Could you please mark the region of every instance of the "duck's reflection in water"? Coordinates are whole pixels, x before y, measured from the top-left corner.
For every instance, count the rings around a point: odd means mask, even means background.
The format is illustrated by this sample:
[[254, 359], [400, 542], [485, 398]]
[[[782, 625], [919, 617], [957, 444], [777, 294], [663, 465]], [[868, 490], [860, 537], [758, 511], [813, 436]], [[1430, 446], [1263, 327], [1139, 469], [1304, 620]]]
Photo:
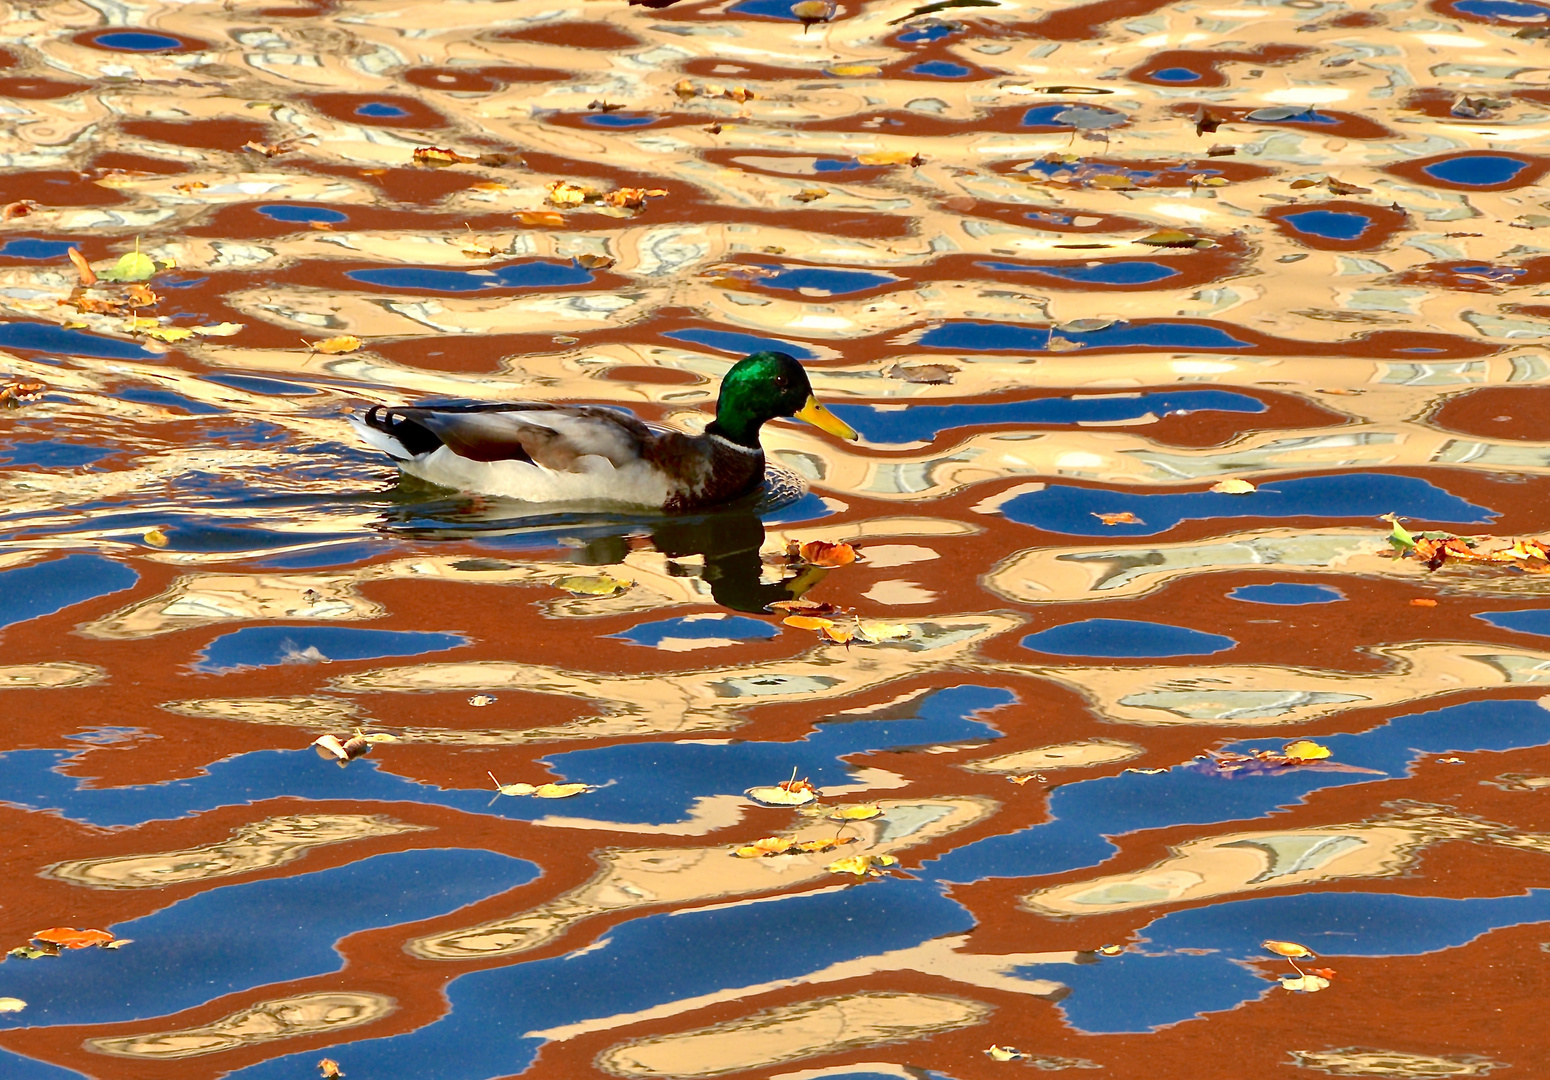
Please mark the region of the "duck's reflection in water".
[[[620, 565], [630, 552], [647, 546], [669, 559], [669, 570], [702, 577], [715, 603], [736, 611], [762, 612], [773, 602], [800, 597], [827, 573], [812, 567], [797, 576], [778, 581], [779, 571], [766, 567], [760, 553], [766, 540], [765, 518], [778, 515], [810, 520], [826, 512], [822, 500], [803, 491], [792, 478], [772, 472], [765, 488], [713, 512], [674, 515], [604, 504], [536, 505], [481, 496], [456, 495], [408, 477], [387, 495], [393, 505], [383, 514], [378, 527], [386, 532], [416, 539], [481, 540], [504, 549], [545, 550], [568, 549], [567, 560], [590, 566]], [[703, 569], [693, 564], [703, 556]]]

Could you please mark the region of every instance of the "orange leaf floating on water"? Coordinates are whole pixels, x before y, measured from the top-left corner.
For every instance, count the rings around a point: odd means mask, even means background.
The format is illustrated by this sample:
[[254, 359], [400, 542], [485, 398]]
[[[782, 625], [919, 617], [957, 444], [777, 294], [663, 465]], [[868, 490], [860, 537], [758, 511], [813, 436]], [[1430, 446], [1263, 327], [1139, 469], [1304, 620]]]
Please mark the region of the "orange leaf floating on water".
[[1262, 942], [1262, 948], [1283, 957], [1294, 959], [1316, 956], [1315, 954], [1305, 946], [1294, 942], [1269, 939]]
[[317, 1063], [322, 1080], [335, 1080], [345, 1075], [336, 1061], [325, 1057]]
[[565, 223], [564, 217], [558, 213], [543, 211], [523, 211], [516, 214], [519, 221], [526, 225], [560, 226]]
[[34, 399], [42, 395], [47, 389], [46, 385], [41, 382], [26, 380], [15, 380], [0, 387], [0, 407], [9, 408], [16, 408], [26, 401]]
[[331, 355], [341, 355], [359, 350], [363, 345], [361, 339], [353, 335], [343, 335], [326, 339], [313, 343], [312, 347], [313, 351]]
[[1438, 603], [1437, 600], [1429, 598], [1414, 598], [1409, 601], [1409, 606], [1426, 607], [1436, 607]]
[[546, 185], [546, 200], [553, 206], [564, 209], [579, 207], [589, 201], [593, 201], [601, 197], [600, 192], [593, 188], [564, 180], [555, 180]]
[[847, 627], [835, 625], [819, 627], [818, 631], [821, 639], [826, 642], [836, 644], [848, 644], [852, 641], [857, 639], [857, 633], [854, 627]]
[[70, 927], [53, 927], [32, 934], [31, 938], [67, 949], [79, 949], [103, 945], [114, 940], [114, 934], [98, 929], [77, 930]]
[[1109, 526], [1124, 524], [1145, 524], [1142, 520], [1132, 513], [1127, 511], [1114, 513], [1093, 513], [1104, 525]]
[[799, 551], [801, 560], [813, 566], [834, 567], [848, 565], [857, 561], [859, 554], [852, 544], [846, 542], [832, 543], [821, 541], [811, 541], [801, 545]]
[[607, 206], [624, 209], [642, 209], [649, 198], [664, 197], [669, 193], [664, 189], [648, 189], [628, 187], [610, 191], [601, 198]]
[[782, 620], [783, 624], [799, 629], [814, 630], [821, 630], [833, 627], [835, 624], [830, 619], [800, 615], [791, 615]]
[[429, 167], [438, 168], [448, 167], [452, 165], [474, 163], [478, 158], [463, 155], [451, 149], [432, 147], [424, 147], [413, 150], [413, 159], [416, 164]]
[[332, 735], [319, 736], [311, 745], [318, 755], [326, 760], [334, 760], [341, 768], [369, 752], [375, 743], [387, 741], [396, 741], [393, 736], [381, 735], [368, 735], [359, 732], [345, 739]]
[[807, 615], [821, 615], [833, 613], [838, 610], [835, 605], [825, 602], [798, 598], [790, 600], [775, 601], [767, 605], [770, 609], [795, 613], [803, 613]]
[[816, 789], [806, 778], [796, 779], [794, 768], [792, 778], [771, 786], [750, 788], [744, 793], [755, 801], [768, 805], [787, 806], [805, 805], [817, 799]]

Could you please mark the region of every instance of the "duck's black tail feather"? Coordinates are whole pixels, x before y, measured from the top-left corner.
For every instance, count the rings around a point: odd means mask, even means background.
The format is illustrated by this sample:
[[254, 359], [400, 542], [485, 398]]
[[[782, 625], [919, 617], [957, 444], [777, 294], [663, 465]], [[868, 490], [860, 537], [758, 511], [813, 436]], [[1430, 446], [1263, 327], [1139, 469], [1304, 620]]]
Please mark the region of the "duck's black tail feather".
[[428, 428], [416, 420], [408, 411], [374, 406], [361, 417], [351, 419], [364, 439], [374, 447], [400, 460], [408, 460], [431, 453], [443, 445], [443, 441]]

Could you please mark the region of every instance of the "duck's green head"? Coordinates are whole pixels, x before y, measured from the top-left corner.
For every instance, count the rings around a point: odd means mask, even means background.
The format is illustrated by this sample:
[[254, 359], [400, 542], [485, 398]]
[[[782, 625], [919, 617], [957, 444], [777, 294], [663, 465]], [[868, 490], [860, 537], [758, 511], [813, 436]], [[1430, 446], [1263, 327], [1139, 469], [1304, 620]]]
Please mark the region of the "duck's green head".
[[731, 440], [753, 448], [759, 447], [759, 430], [763, 423], [776, 417], [795, 417], [838, 437], [853, 440], [859, 438], [856, 432], [817, 401], [805, 371], [793, 357], [783, 352], [766, 351], [750, 355], [734, 365], [722, 380], [713, 430]]

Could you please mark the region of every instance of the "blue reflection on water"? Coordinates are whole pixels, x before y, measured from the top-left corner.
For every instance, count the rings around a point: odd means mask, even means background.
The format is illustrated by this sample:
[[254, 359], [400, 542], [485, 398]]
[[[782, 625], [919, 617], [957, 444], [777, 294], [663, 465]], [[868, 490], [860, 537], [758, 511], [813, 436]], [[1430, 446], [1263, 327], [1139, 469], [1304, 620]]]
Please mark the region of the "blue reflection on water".
[[[1129, 953], [1091, 965], [1032, 966], [1018, 970], [1032, 977], [1055, 977], [1073, 989], [1058, 1006], [1072, 1025], [1086, 1033], [1140, 1032], [1188, 1019], [1203, 1012], [1229, 1009], [1256, 998], [1274, 986], [1235, 961], [1269, 955], [1258, 944], [1265, 939], [1293, 940], [1324, 956], [1411, 956], [1459, 947], [1494, 929], [1550, 920], [1550, 890], [1533, 890], [1518, 896], [1459, 899], [1379, 893], [1317, 893], [1247, 899], [1169, 913], [1144, 928], [1146, 954]], [[1202, 950], [1204, 956], [1176, 952], [1183, 949]]]
[[851, 270], [839, 270], [821, 267], [797, 266], [782, 266], [760, 264], [774, 273], [755, 279], [755, 283], [764, 287], [785, 290], [815, 289], [838, 295], [863, 291], [898, 281], [893, 275]]
[[[1101, 863], [1117, 849], [1107, 838], [1145, 829], [1257, 819], [1322, 788], [1380, 781], [1405, 774], [1412, 762], [1424, 754], [1527, 748], [1550, 742], [1550, 713], [1530, 698], [1473, 702], [1400, 716], [1361, 734], [1320, 735], [1319, 742], [1331, 749], [1333, 762], [1375, 770], [1382, 775], [1298, 769], [1245, 776], [1182, 764], [1161, 775], [1124, 773], [1062, 786], [1050, 792], [1050, 821], [1030, 828], [977, 841], [927, 862], [919, 873], [936, 880], [965, 883], [995, 877], [1021, 877], [1059, 873]], [[1231, 745], [1231, 750], [1280, 749], [1286, 740], [1264, 739]], [[1260, 713], [1244, 713], [1245, 721], [1277, 715], [1273, 703]], [[1177, 718], [1160, 710], [1159, 717]]]
[[86, 1074], [30, 1058], [26, 1058], [0, 1047], [0, 1075], [9, 1080], [86, 1080]]
[[1517, 632], [1542, 636], [1550, 636], [1550, 608], [1536, 608], [1505, 611], [1478, 613], [1473, 616], [1494, 626]]
[[77, 553], [60, 558], [24, 566], [0, 573], [0, 628], [48, 615], [82, 602], [130, 588], [139, 580], [139, 575], [127, 565], [97, 555]]
[[1172, 83], [1187, 83], [1199, 81], [1203, 76], [1198, 72], [1192, 69], [1184, 67], [1171, 67], [1153, 71], [1150, 77], [1157, 81]]
[[108, 359], [160, 359], [160, 354], [151, 352], [129, 341], [105, 337], [77, 329], [67, 329], [56, 325], [25, 321], [0, 322], [0, 347], [43, 351], [68, 355], [76, 355]]
[[1112, 658], [1159, 658], [1192, 655], [1206, 655], [1229, 650], [1237, 643], [1232, 638], [1177, 626], [1140, 620], [1089, 619], [1057, 626], [1024, 637], [1021, 644], [1024, 648], [1052, 655]]
[[1026, 264], [1002, 262], [982, 262], [975, 265], [999, 271], [1037, 273], [1079, 283], [1120, 285], [1149, 284], [1179, 275], [1180, 271], [1153, 260], [1098, 261], [1092, 264], [1074, 263]]
[[178, 38], [167, 35], [138, 31], [121, 31], [99, 34], [92, 39], [93, 44], [109, 50], [132, 52], [148, 52], [183, 49], [183, 44]]
[[353, 110], [356, 115], [373, 118], [386, 119], [404, 118], [410, 116], [410, 112], [400, 107], [386, 102], [375, 101], [361, 104]]
[[33, 465], [48, 468], [73, 468], [87, 465], [120, 452], [121, 448], [108, 446], [61, 442], [52, 440], [20, 441], [0, 441], [0, 464], [15, 466]]
[[219, 673], [291, 663], [338, 661], [414, 656], [468, 645], [467, 637], [451, 633], [395, 631], [315, 625], [270, 625], [245, 627], [219, 636], [200, 652], [194, 670], [207, 673]]
[[657, 121], [659, 117], [653, 114], [642, 114], [619, 112], [589, 114], [583, 118], [583, 123], [588, 125], [615, 128], [630, 128], [647, 126]]
[[[400, 1036], [350, 1044], [346, 1065], [364, 1075], [436, 1076], [437, 1080], [479, 1080], [521, 1072], [529, 1066], [543, 1041], [530, 1033], [588, 1020], [627, 1014], [683, 999], [807, 975], [837, 963], [917, 945], [929, 939], [972, 929], [969, 913], [929, 883], [889, 877], [842, 890], [786, 896], [770, 902], [650, 915], [610, 928], [600, 946], [583, 952], [462, 975], [446, 988], [451, 1014], [424, 1028]], [[315, 1062], [314, 1051], [267, 1062], [231, 1073], [232, 1080], [283, 1080], [296, 1076], [300, 1061]], [[491, 1017], [501, 1018], [502, 1038], [488, 1038]]]
[[907, 408], [837, 404], [829, 407], [871, 443], [927, 442], [944, 430], [963, 427], [986, 426], [1008, 427], [1025, 424], [1068, 424], [1115, 421], [1202, 411], [1262, 413], [1267, 406], [1249, 395], [1219, 390], [1201, 390], [1078, 398], [1052, 397], [1005, 403], [972, 403], [941, 405], [910, 404]]
[[908, 69], [908, 73], [923, 75], [935, 78], [956, 79], [967, 77], [973, 73], [973, 69], [965, 65], [944, 61], [927, 61], [915, 65]]
[[965, 28], [958, 24], [946, 22], [933, 24], [919, 25], [899, 35], [897, 40], [901, 43], [933, 42], [943, 39], [961, 31]]
[[1482, 17], [1520, 20], [1537, 18], [1542, 20], [1550, 19], [1550, 9], [1538, 4], [1527, 3], [1520, 0], [1456, 0], [1451, 6], [1457, 11]]
[[17, 237], [0, 244], [0, 255], [32, 261], [41, 261], [64, 257], [74, 244], [66, 241], [50, 241], [27, 237]]
[[[1204, 351], [1246, 349], [1254, 346], [1219, 327], [1189, 322], [1155, 322], [1142, 324], [1117, 323], [1103, 329], [1078, 334], [1054, 332], [1059, 336], [1077, 341], [1087, 348], [1174, 348]], [[918, 340], [922, 346], [970, 351], [1048, 351], [1052, 328], [972, 321], [948, 321], [928, 330]]]
[[[793, 767], [819, 787], [853, 783], [855, 775], [840, 757], [911, 746], [999, 738], [999, 732], [970, 714], [1010, 703], [1016, 696], [1006, 689], [966, 686], [932, 692], [911, 703], [914, 715], [884, 720], [848, 717], [820, 722], [813, 733], [795, 742], [651, 743], [579, 750], [550, 756], [555, 776], [600, 787], [567, 803], [570, 812], [601, 820], [661, 824], [685, 819], [699, 797], [742, 793], [746, 788], [787, 779]], [[370, 756], [341, 769], [318, 758], [310, 749], [253, 751], [211, 763], [204, 775], [159, 783], [107, 788], [86, 787], [57, 768], [75, 751], [37, 748], [0, 754], [0, 800], [28, 809], [58, 810], [65, 818], [108, 827], [175, 818], [221, 806], [250, 804], [280, 797], [320, 800], [406, 801], [445, 806], [477, 814], [530, 821], [553, 811], [552, 802], [495, 795], [493, 789], [447, 789], [381, 771]], [[719, 689], [724, 697], [755, 690], [766, 695], [749, 701], [781, 700], [757, 668], [725, 680]], [[501, 782], [542, 782], [544, 777], [500, 776]], [[798, 683], [786, 688], [792, 696], [823, 684]]]
[[539, 870], [533, 863], [490, 851], [465, 849], [418, 849], [377, 855], [331, 869], [210, 888], [145, 917], [111, 925], [111, 932], [134, 943], [119, 950], [83, 949], [52, 959], [5, 965], [5, 993], [28, 1001], [27, 1022], [41, 1026], [115, 1022], [180, 1012], [225, 994], [342, 969], [336, 943], [347, 935], [370, 928], [403, 924], [442, 915], [535, 880]]
[[706, 346], [723, 352], [735, 354], [740, 356], [766, 350], [773, 350], [785, 352], [800, 360], [816, 359], [817, 354], [797, 343], [744, 333], [703, 328], [691, 328], [663, 333], [666, 338]]
[[1464, 154], [1434, 162], [1422, 168], [1423, 173], [1436, 179], [1457, 185], [1486, 186], [1508, 183], [1529, 166], [1527, 162], [1518, 158], [1496, 153], [1478, 152]]
[[470, 292], [496, 288], [552, 288], [584, 285], [594, 281], [593, 274], [575, 263], [549, 260], [530, 260], [489, 268], [479, 273], [430, 267], [410, 266], [371, 268], [350, 271], [346, 275], [353, 280], [390, 288], [411, 288], [447, 292]]
[[1287, 582], [1270, 583], [1242, 586], [1227, 593], [1228, 598], [1251, 603], [1282, 606], [1300, 606], [1332, 603], [1346, 599], [1342, 591], [1332, 586]]
[[1357, 239], [1373, 222], [1368, 215], [1352, 212], [1342, 212], [1323, 210], [1308, 210], [1285, 215], [1282, 219], [1295, 231], [1332, 240], [1351, 241]]
[[765, 640], [778, 636], [778, 628], [765, 621], [745, 616], [720, 616], [702, 617], [690, 616], [642, 623], [610, 637], [623, 639], [635, 645], [658, 647], [664, 640], [675, 639], [702, 640], [708, 639]]
[[[1396, 512], [1422, 521], [1476, 524], [1492, 521], [1496, 513], [1451, 494], [1419, 478], [1381, 473], [1346, 473], [1282, 480], [1262, 485], [1251, 497], [1206, 491], [1171, 494], [1142, 494], [1058, 485], [1018, 495], [1001, 506], [1001, 512], [1014, 521], [1053, 532], [1087, 536], [1143, 536], [1159, 534], [1186, 520], [1221, 520], [1242, 517], [1376, 518], [1386, 512]], [[1096, 515], [1129, 511], [1142, 521], [1105, 526]]]
[[317, 206], [301, 204], [267, 204], [257, 207], [257, 213], [273, 220], [291, 223], [323, 223], [336, 224], [347, 220], [348, 214], [333, 209]]

